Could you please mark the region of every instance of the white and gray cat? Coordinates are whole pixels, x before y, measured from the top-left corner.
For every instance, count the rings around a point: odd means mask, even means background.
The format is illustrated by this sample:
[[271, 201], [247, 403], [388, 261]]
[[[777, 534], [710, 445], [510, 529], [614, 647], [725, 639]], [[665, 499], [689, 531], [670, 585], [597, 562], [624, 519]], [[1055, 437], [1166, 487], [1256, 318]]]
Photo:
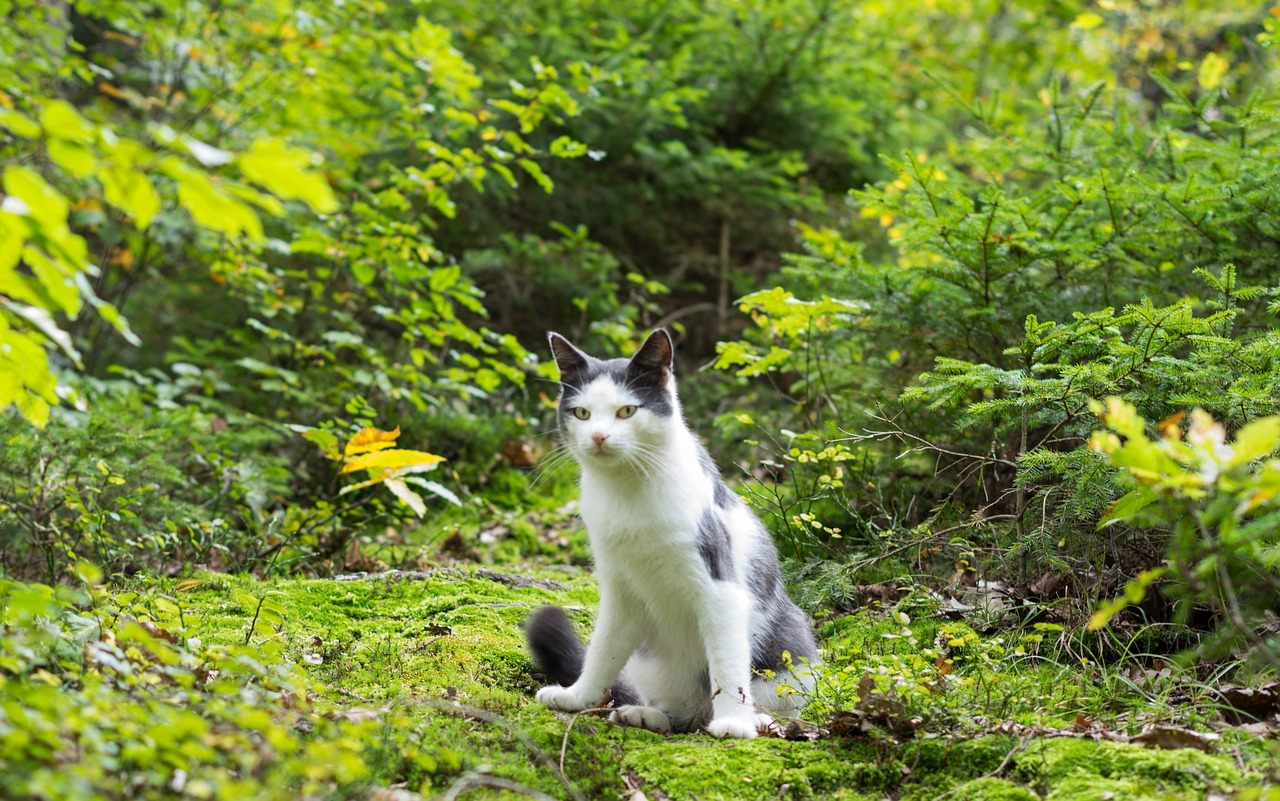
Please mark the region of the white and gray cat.
[[726, 487], [711, 457], [683, 421], [673, 373], [673, 344], [666, 330], [654, 332], [631, 359], [600, 360], [584, 354], [557, 333], [548, 336], [560, 372], [559, 431], [563, 445], [581, 466], [581, 516], [587, 527], [600, 587], [600, 607], [589, 646], [582, 646], [563, 611], [553, 606], [536, 611], [525, 627], [536, 668], [555, 683], [538, 691], [538, 701], [556, 710], [575, 711], [597, 706], [612, 689], [612, 721], [659, 731], [689, 732], [704, 728], [717, 737], [751, 738], [773, 721], [768, 713], [795, 718], [803, 706], [819, 656], [807, 619], [785, 593], [775, 549], [763, 526], [742, 500]]

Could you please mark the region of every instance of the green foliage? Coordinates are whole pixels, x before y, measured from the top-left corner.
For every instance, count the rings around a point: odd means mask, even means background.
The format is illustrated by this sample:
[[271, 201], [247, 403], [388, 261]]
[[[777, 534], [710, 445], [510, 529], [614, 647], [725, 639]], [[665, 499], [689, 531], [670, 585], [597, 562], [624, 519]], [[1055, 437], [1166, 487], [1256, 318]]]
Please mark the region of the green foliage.
[[281, 660], [282, 644], [274, 631], [243, 646], [209, 646], [192, 636], [180, 596], [58, 587], [2, 581], [0, 587], [4, 626], [0, 659], [0, 734], [7, 745], [0, 759], [7, 781], [6, 792], [17, 798], [68, 798], [161, 797], [177, 791], [199, 798], [288, 797], [363, 785], [369, 774], [358, 738], [362, 726], [347, 726], [314, 713], [306, 699], [315, 686], [298, 667]]
[[[1120, 393], [1155, 420], [1198, 405], [1235, 427], [1278, 410], [1274, 295], [1277, 128], [1265, 78], [1272, 62], [1243, 62], [1187, 37], [1188, 30], [1233, 20], [1222, 34], [1231, 43], [1252, 12], [1232, 13], [1222, 3], [1173, 11], [1118, 3], [1108, 17], [1062, 3], [1050, 13], [1073, 23], [1069, 32], [1043, 33], [1020, 78], [1070, 52], [1083, 55], [1036, 96], [1005, 96], [954, 81], [933, 116], [963, 113], [971, 124], [962, 137], [930, 146], [924, 141], [887, 163], [898, 177], [851, 192], [861, 218], [885, 232], [856, 238], [832, 226], [800, 225], [806, 250], [783, 271], [784, 286], [747, 295], [740, 303], [754, 323], [742, 340], [720, 343], [717, 367], [746, 375], [764, 374], [774, 386], [744, 397], [758, 426], [806, 440], [814, 453], [836, 443], [849, 449], [861, 475], [828, 493], [821, 524], [844, 532], [841, 543], [819, 534], [812, 543], [856, 558], [903, 552], [879, 542], [884, 532], [918, 555], [929, 552], [936, 570], [983, 552], [977, 569], [1007, 570], [1025, 587], [1047, 570], [1100, 569], [1118, 554], [1126, 570], [1160, 547], [1113, 528], [1095, 535], [1093, 525], [1118, 493], [1112, 473], [1087, 448], [1090, 400]], [[985, 40], [1013, 49], [1029, 9], [1012, 2], [991, 19]], [[1113, 87], [1086, 52], [1102, 40], [1116, 43]], [[948, 18], [944, 40], [970, 23], [960, 3], [936, 9]], [[807, 496], [784, 475], [774, 507], [783, 508]], [[1114, 38], [1132, 24], [1143, 25], [1145, 44]], [[772, 444], [762, 454], [775, 461], [790, 449]], [[959, 46], [924, 60], [970, 52]]]
[[[152, 402], [237, 431], [223, 440], [268, 447], [262, 462], [297, 466], [267, 497], [248, 497], [213, 524], [240, 529], [221, 543], [238, 551], [217, 564], [251, 564], [284, 540], [323, 556], [342, 549], [351, 535], [334, 531], [358, 522], [338, 505], [329, 467], [282, 436], [283, 425], [340, 425], [342, 412], [369, 421], [392, 415], [416, 433], [434, 429], [453, 448], [463, 446], [432, 419], [448, 404], [465, 415], [522, 394], [531, 357], [511, 334], [486, 328], [482, 291], [436, 243], [438, 227], [458, 217], [458, 193], [510, 190], [524, 181], [552, 190], [544, 164], [582, 156], [586, 147], [567, 135], [546, 132], [582, 110], [581, 100], [594, 90], [595, 71], [578, 59], [553, 65], [527, 59], [518, 69], [525, 82], [487, 82], [455, 47], [448, 29], [421, 16], [416, 8], [377, 4], [348, 8], [322, 3], [225, 8], [204, 4], [95, 2], [51, 9], [25, 1], [0, 6], [11, 40], [0, 60], [0, 399], [40, 427], [50, 422], [50, 406], [103, 403], [96, 393], [77, 398], [66, 371], [120, 372]], [[162, 532], [188, 528], [191, 521], [152, 508], [142, 515], [149, 531], [132, 555], [188, 560]], [[421, 517], [427, 503], [394, 476], [390, 485]], [[71, 553], [43, 546], [38, 550], [56, 575]], [[237, 453], [200, 453], [193, 458], [233, 465], [253, 460]], [[103, 541], [140, 541], [112, 519]], [[83, 425], [82, 415], [68, 410], [53, 418], [54, 427]], [[220, 505], [222, 493], [187, 487], [198, 501]], [[443, 483], [428, 482], [417, 489], [457, 502]], [[359, 522], [396, 518], [375, 502]], [[94, 554], [113, 570], [125, 562], [118, 553]], [[191, 441], [175, 426], [168, 431], [175, 446]], [[241, 553], [253, 538], [269, 544]]]
[[[1093, 405], [1111, 431], [1095, 433], [1091, 443], [1137, 487], [1118, 501], [1099, 525], [1127, 523], [1164, 532], [1168, 538], [1167, 552], [1168, 570], [1179, 581], [1166, 590], [1181, 602], [1184, 618], [1196, 603], [1212, 607], [1224, 622], [1219, 636], [1206, 647], [1217, 655], [1241, 643], [1274, 668], [1280, 666], [1280, 649], [1273, 634], [1265, 634], [1280, 582], [1280, 512], [1275, 501], [1280, 494], [1280, 461], [1272, 458], [1280, 447], [1280, 417], [1259, 418], [1240, 429], [1229, 443], [1224, 427], [1202, 410], [1193, 410], [1185, 435], [1177, 421], [1165, 421], [1160, 439], [1148, 440], [1145, 423], [1133, 406], [1115, 398]], [[1127, 587], [1125, 597], [1100, 608], [1089, 625], [1097, 629], [1130, 603], [1138, 603], [1162, 570], [1146, 573]]]
[[38, 575], [54, 583], [78, 560], [88, 559], [113, 574], [134, 571], [144, 564], [155, 564], [168, 571], [184, 565], [240, 566], [247, 552], [256, 550], [251, 538], [268, 519], [267, 506], [287, 489], [289, 473], [280, 459], [257, 452], [265, 444], [258, 431], [234, 427], [191, 408], [154, 408], [125, 387], [108, 391], [84, 390], [80, 393], [91, 400], [95, 411], [78, 415], [74, 425], [54, 423], [41, 434], [13, 415], [0, 420], [0, 566], [8, 575]]

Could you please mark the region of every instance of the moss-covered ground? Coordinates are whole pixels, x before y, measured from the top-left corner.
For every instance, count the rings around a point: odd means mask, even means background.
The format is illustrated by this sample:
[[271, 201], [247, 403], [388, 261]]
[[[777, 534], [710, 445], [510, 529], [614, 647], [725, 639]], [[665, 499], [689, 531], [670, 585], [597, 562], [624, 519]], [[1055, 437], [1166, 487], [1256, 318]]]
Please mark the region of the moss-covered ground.
[[[180, 604], [187, 632], [210, 644], [273, 640], [284, 644], [279, 658], [299, 664], [312, 681], [312, 704], [321, 715], [350, 722], [352, 733], [339, 747], [358, 750], [371, 769], [362, 784], [432, 797], [465, 792], [490, 797], [537, 794], [558, 798], [602, 798], [747, 799], [812, 798], [853, 799], [1198, 799], [1259, 791], [1275, 773], [1275, 751], [1257, 738], [1226, 736], [1216, 752], [1150, 750], [1136, 745], [1034, 734], [1033, 725], [1076, 720], [1083, 710], [1081, 694], [1099, 693], [1095, 679], [1071, 676], [1060, 667], [998, 668], [1000, 653], [966, 630], [893, 616], [845, 618], [822, 627], [831, 663], [824, 694], [814, 700], [815, 719], [856, 700], [839, 678], [845, 675], [898, 700], [899, 714], [934, 716], [913, 722], [918, 735], [901, 741], [871, 725], [842, 736], [815, 736], [726, 742], [699, 735], [667, 736], [614, 726], [593, 715], [570, 716], [543, 709], [532, 700], [536, 682], [523, 648], [520, 622], [535, 608], [548, 603], [567, 607], [586, 633], [597, 596], [590, 572], [574, 568], [482, 568], [469, 566], [331, 580], [284, 580], [268, 583], [214, 575], [170, 593]], [[284, 615], [249, 632], [254, 614], [250, 598], [268, 594]], [[1005, 734], [984, 733], [982, 721], [1002, 711], [1026, 724]], [[948, 664], [940, 684], [928, 664]], [[1000, 680], [982, 683], [984, 671]]]

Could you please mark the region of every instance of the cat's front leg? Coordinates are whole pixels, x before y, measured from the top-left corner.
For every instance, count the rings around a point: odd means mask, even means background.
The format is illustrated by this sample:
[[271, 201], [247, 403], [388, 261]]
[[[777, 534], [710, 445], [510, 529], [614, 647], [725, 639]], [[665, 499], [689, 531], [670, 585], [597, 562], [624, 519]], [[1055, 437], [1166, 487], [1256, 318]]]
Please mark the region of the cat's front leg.
[[706, 728], [714, 737], [755, 738], [762, 724], [752, 699], [750, 665], [751, 656], [748, 633], [748, 618], [749, 600], [741, 587], [727, 582], [714, 582], [700, 618], [700, 629], [706, 646], [712, 693], [712, 717]]
[[618, 678], [626, 663], [640, 643], [643, 631], [640, 616], [636, 613], [635, 604], [628, 604], [626, 600], [608, 591], [602, 585], [602, 598], [596, 626], [589, 643], [581, 674], [571, 686], [552, 685], [541, 688], [536, 695], [537, 701], [553, 709], [568, 712], [574, 712], [595, 707], [603, 700], [605, 693]]

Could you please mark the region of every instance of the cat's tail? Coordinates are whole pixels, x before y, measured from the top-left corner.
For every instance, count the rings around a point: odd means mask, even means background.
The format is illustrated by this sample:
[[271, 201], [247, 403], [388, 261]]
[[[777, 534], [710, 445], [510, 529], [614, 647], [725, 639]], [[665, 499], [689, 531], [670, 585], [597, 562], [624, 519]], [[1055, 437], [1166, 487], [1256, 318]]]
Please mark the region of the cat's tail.
[[[564, 610], [556, 606], [545, 606], [535, 611], [525, 623], [525, 634], [535, 667], [551, 683], [567, 687], [575, 682], [581, 674], [587, 650], [585, 645], [579, 640]], [[635, 704], [640, 703], [639, 695], [624, 678], [619, 678], [610, 689], [614, 705]]]
[[544, 675], [549, 682], [567, 687], [575, 682], [581, 673], [587, 649], [576, 635], [565, 612], [558, 606], [545, 606], [532, 613], [525, 625], [525, 635], [536, 670]]

